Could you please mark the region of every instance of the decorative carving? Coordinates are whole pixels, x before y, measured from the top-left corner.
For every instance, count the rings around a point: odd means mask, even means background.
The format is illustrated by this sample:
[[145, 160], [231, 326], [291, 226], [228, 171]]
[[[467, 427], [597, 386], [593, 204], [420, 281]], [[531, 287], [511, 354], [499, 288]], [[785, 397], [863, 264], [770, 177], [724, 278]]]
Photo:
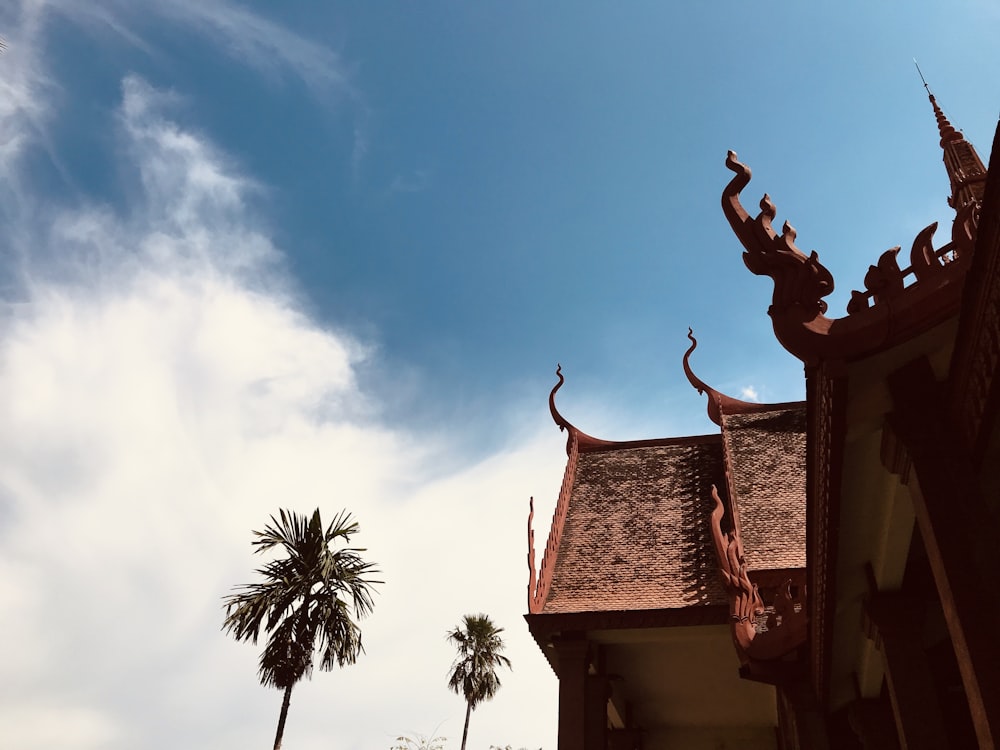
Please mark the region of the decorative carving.
[[938, 225], [935, 221], [919, 232], [914, 240], [911, 250], [910, 257], [911, 268], [918, 282], [936, 275], [944, 267], [944, 263], [938, 258], [933, 246], [932, 239]]
[[873, 295], [876, 304], [899, 296], [904, 288], [903, 273], [895, 259], [901, 247], [897, 246], [884, 252], [880, 257], [876, 265], [870, 266], [864, 280], [865, 287]]
[[[922, 281], [940, 279], [946, 266], [960, 258], [966, 259], [970, 256], [975, 239], [978, 216], [978, 204], [970, 203], [960, 209], [952, 228], [953, 242], [935, 251], [932, 238], [938, 226], [937, 221], [926, 227], [916, 235], [910, 251], [910, 266], [900, 270], [897, 259], [900, 248], [894, 247], [882, 254], [876, 266], [870, 266], [864, 280], [867, 293], [853, 291], [846, 310], [850, 316], [869, 309], [871, 299], [876, 304], [893, 300], [902, 295], [905, 290], [915, 287]], [[908, 287], [905, 280], [912, 275], [915, 279]]]
[[534, 513], [533, 500], [533, 496], [529, 500], [529, 513], [527, 525], [528, 541], [528, 552], [527, 559], [529, 570], [528, 595], [528, 608], [531, 612], [537, 585], [535, 559], [535, 552], [533, 522]]
[[711, 531], [720, 567], [720, 572], [730, 605], [730, 616], [733, 638], [742, 663], [748, 663], [747, 651], [756, 634], [755, 619], [765, 611], [756, 586], [749, 580], [739, 525], [734, 514], [730, 531], [722, 532], [721, 521], [725, 513], [725, 508], [714, 484], [712, 494], [715, 505], [711, 513]]
[[791, 579], [788, 579], [779, 589], [773, 601], [773, 614], [769, 615], [766, 623], [768, 630], [756, 636], [748, 649], [748, 654], [752, 660], [767, 661], [778, 659], [791, 652], [806, 642], [808, 617], [804, 601], [800, 596], [793, 595]]
[[711, 513], [710, 527], [720, 567], [720, 572], [730, 605], [730, 621], [733, 639], [741, 663], [745, 665], [755, 661], [770, 661], [784, 657], [805, 642], [807, 615], [804, 603], [792, 595], [790, 578], [781, 588], [774, 601], [774, 612], [766, 621], [766, 630], [759, 629], [757, 619], [766, 612], [757, 587], [749, 578], [742, 541], [738, 509], [732, 504], [730, 531], [722, 532], [721, 523], [726, 508], [713, 484], [712, 495], [715, 505]]
[[952, 226], [952, 242], [953, 248], [952, 253], [955, 259], [970, 256], [973, 252], [975, 246], [981, 214], [981, 204], [977, 202], [970, 202], [958, 210]]
[[722, 192], [722, 211], [745, 249], [743, 260], [752, 273], [772, 277], [775, 286], [769, 312], [779, 342], [808, 366], [814, 366], [824, 359], [850, 360], [891, 346], [935, 325], [956, 312], [972, 254], [978, 222], [979, 204], [975, 197], [960, 202], [952, 229], [952, 242], [936, 251], [931, 242], [936, 225], [923, 229], [915, 239], [908, 268], [899, 268], [897, 247], [884, 252], [865, 277], [866, 292], [852, 291], [846, 317], [835, 319], [825, 317], [826, 303], [821, 299], [834, 289], [833, 278], [813, 251], [808, 257], [795, 246], [796, 231], [786, 221], [780, 236], [771, 227], [777, 211], [768, 194], [760, 202], [761, 212], [753, 219], [740, 202], [740, 193], [750, 182], [751, 172], [730, 150], [725, 165], [736, 174]]
[[809, 502], [807, 524], [807, 544], [809, 548], [809, 617], [812, 624], [811, 647], [813, 687], [822, 700], [828, 688], [826, 680], [830, 662], [832, 633], [827, 625], [832, 623], [835, 603], [831, 592], [836, 590], [836, 560], [842, 459], [846, 414], [846, 378], [837, 376], [837, 364], [828, 362], [819, 368], [807, 368], [807, 402], [810, 406], [808, 434], [807, 478]]
[[708, 417], [717, 425], [721, 426], [722, 414], [737, 414], [760, 409], [760, 405], [733, 398], [718, 391], [709, 386], [695, 375], [689, 364], [689, 358], [697, 346], [697, 341], [693, 335], [693, 330], [689, 327], [687, 337], [692, 343], [683, 356], [682, 364], [686, 377], [699, 394], [708, 394]]
[[613, 441], [599, 439], [582, 432], [560, 414], [555, 403], [555, 395], [564, 383], [565, 379], [561, 371], [561, 365], [557, 364], [556, 374], [559, 380], [551, 391], [549, 397], [549, 408], [554, 421], [561, 431], [568, 431], [566, 454], [571, 454], [571, 445], [575, 440], [580, 448], [591, 448], [614, 445]]
[[795, 246], [796, 230], [786, 221], [779, 236], [771, 226], [777, 210], [767, 193], [760, 202], [761, 213], [753, 220], [740, 202], [740, 194], [751, 178], [751, 169], [738, 161], [735, 152], [729, 151], [725, 165], [736, 174], [723, 191], [722, 203], [724, 214], [746, 250], [742, 259], [753, 274], [771, 276], [775, 285], [770, 313], [781, 313], [794, 309], [801, 311], [802, 319], [809, 320], [825, 312], [828, 306], [822, 299], [834, 290], [833, 276], [819, 261], [815, 250], [808, 257]]
[[849, 315], [852, 315], [868, 309], [870, 307], [869, 300], [870, 295], [853, 289], [851, 293], [851, 298], [846, 308]]

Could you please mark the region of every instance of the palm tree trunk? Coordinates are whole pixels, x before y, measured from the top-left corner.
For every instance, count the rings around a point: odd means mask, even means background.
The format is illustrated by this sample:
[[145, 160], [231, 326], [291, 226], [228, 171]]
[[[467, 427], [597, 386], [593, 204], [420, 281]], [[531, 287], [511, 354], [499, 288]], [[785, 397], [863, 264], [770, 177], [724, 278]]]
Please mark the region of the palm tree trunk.
[[468, 732], [470, 718], [472, 707], [471, 701], [467, 703], [467, 709], [464, 726], [461, 746], [461, 750], [466, 750], [466, 744]]
[[290, 702], [290, 697], [293, 685], [289, 685], [285, 690], [274, 743], [273, 750], [280, 750], [281, 746], [286, 719]]

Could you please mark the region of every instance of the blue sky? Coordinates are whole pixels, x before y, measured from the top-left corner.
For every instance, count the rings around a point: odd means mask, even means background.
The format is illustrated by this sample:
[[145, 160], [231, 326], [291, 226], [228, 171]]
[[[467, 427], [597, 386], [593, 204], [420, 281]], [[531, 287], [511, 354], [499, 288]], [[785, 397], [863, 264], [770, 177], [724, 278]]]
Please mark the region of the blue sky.
[[557, 361], [565, 368], [562, 413], [592, 435], [623, 439], [709, 432], [703, 405], [679, 368], [689, 324], [702, 341], [694, 365], [702, 379], [733, 394], [779, 402], [803, 397], [801, 366], [775, 343], [766, 314], [771, 282], [750, 275], [718, 205], [730, 147], [755, 171], [747, 202], [768, 191], [805, 251], [816, 249], [837, 281], [830, 314], [838, 315], [878, 254], [950, 215], [934, 120], [911, 59], [916, 56], [947, 114], [987, 159], [1000, 105], [1000, 12], [992, 2], [884, 4], [448, 3], [236, 3], [15, 0], [0, 9], [0, 228], [1, 275], [0, 566], [2, 656], [16, 678], [0, 689], [0, 730], [24, 748], [215, 747], [269, 741], [279, 697], [255, 684], [255, 653], [220, 636], [218, 598], [250, 575], [249, 533], [279, 507], [353, 509], [387, 583], [365, 631], [369, 655], [343, 674], [320, 674], [297, 692], [289, 720], [288, 747], [384, 748], [401, 731], [461, 733], [462, 704], [443, 688], [450, 655], [442, 634], [466, 612], [485, 610], [507, 629], [515, 668], [499, 697], [473, 715], [471, 742], [555, 747], [555, 681], [523, 626], [526, 497], [539, 498], [538, 519], [548, 519], [565, 458], [544, 404]]

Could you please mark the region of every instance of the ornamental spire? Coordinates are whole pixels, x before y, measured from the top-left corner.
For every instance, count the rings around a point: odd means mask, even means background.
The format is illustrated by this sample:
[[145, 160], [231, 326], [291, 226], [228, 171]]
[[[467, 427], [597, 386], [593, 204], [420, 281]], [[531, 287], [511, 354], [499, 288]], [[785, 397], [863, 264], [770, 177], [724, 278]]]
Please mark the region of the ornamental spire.
[[932, 106], [939, 130], [944, 162], [951, 186], [951, 195], [948, 200], [949, 205], [957, 211], [974, 202], [981, 205], [986, 179], [986, 168], [972, 144], [967, 141], [962, 133], [954, 128], [938, 104], [915, 60], [917, 69]]

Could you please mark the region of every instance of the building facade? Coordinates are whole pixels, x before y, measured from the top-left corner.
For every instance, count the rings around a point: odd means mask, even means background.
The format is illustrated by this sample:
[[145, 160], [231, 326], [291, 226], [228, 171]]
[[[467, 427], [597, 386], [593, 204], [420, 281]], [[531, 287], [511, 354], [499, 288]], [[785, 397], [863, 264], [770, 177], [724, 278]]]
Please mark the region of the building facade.
[[955, 211], [949, 241], [935, 248], [935, 223], [916, 235], [908, 256], [895, 247], [874, 260], [843, 317], [828, 317], [825, 301], [835, 282], [815, 252], [807, 256], [795, 246], [796, 231], [786, 222], [780, 233], [770, 225], [777, 212], [766, 194], [755, 217], [741, 203], [752, 174], [731, 151], [725, 164], [735, 174], [722, 193], [722, 211], [744, 248], [743, 259], [751, 273], [772, 277], [775, 289], [768, 312], [778, 341], [805, 365], [806, 400], [801, 403], [754, 405], [724, 395], [698, 379], [690, 365], [694, 338], [682, 364], [691, 384], [707, 397], [716, 434], [633, 442], [602, 441], [578, 430], [555, 407], [563, 375], [549, 397], [553, 418], [568, 435], [566, 471], [539, 571], [534, 564], [533, 518], [529, 517], [528, 627], [559, 679], [559, 750], [775, 748], [990, 748], [1000, 745], [1000, 570], [995, 561], [1000, 515], [1000, 127], [994, 140], [990, 171], [930, 95]]

